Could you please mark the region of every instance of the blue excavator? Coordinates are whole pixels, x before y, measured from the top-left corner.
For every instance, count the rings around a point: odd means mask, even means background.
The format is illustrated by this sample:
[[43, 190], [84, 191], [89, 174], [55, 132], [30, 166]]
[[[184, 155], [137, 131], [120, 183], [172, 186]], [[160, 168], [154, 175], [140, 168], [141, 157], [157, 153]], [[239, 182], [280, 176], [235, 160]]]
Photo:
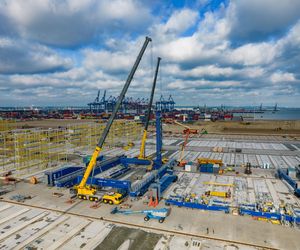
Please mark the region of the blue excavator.
[[163, 223], [166, 218], [170, 213], [170, 208], [153, 209], [145, 210], [122, 210], [117, 207], [116, 207], [112, 209], [111, 214], [123, 214], [127, 215], [136, 214], [145, 214], [144, 220], [147, 221], [151, 220], [149, 219], [154, 219], [158, 220], [159, 223]]

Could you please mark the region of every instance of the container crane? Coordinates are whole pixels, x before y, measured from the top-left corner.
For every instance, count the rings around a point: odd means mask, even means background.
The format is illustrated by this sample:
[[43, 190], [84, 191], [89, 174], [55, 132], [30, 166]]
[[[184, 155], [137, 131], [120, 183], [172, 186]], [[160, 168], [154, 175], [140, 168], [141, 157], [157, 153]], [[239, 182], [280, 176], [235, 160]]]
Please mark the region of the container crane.
[[[104, 143], [115, 118], [118, 110], [123, 100], [136, 71], [145, 51], [147, 47], [148, 43], [152, 41], [150, 37], [146, 37], [143, 45], [129, 74], [125, 84], [119, 97], [117, 101], [113, 111], [99, 140], [93, 153], [90, 161], [86, 169], [82, 179], [79, 185], [75, 186], [74, 189], [77, 193], [77, 197], [84, 200], [88, 199], [92, 201], [97, 201], [101, 198], [97, 194], [97, 189], [91, 185], [87, 185], [87, 181], [90, 175], [96, 164], [96, 160], [102, 149]], [[123, 197], [120, 197], [116, 192], [115, 197], [113, 196], [112, 203], [116, 200], [119, 204], [121, 202]], [[106, 197], [107, 200], [110, 197]]]
[[141, 144], [139, 156], [138, 158], [141, 159], [145, 159], [145, 147], [147, 136], [148, 125], [149, 125], [151, 111], [153, 100], [156, 84], [159, 67], [159, 66], [161, 59], [159, 56], [157, 59], [157, 64], [155, 73], [153, 82], [151, 94], [150, 99], [148, 106], [147, 115], [145, 123], [145, 125], [142, 139]]
[[137, 211], [131, 210], [121, 210], [116, 207], [111, 211], [111, 214], [123, 214], [127, 215], [136, 214], [144, 214], [146, 215], [144, 218], [145, 221], [149, 221], [151, 219], [157, 219], [159, 223], [163, 223], [165, 219], [170, 213], [170, 209], [168, 208], [155, 209], [143, 210], [135, 210]]

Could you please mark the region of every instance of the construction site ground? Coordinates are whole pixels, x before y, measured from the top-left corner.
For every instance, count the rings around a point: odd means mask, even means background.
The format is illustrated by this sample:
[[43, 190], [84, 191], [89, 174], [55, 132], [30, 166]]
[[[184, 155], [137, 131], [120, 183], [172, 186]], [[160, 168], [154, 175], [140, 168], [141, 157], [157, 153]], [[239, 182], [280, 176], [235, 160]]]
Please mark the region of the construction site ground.
[[[157, 220], [143, 221], [143, 215], [112, 215], [110, 212], [113, 206], [101, 204], [99, 208], [93, 209], [90, 202], [86, 201], [76, 200], [73, 204], [67, 203], [69, 197], [68, 190], [46, 187], [42, 184], [32, 185], [18, 182], [16, 190], [4, 196], [0, 203], [0, 249], [10, 249], [14, 247], [20, 248], [25, 246], [67, 249], [72, 246], [85, 244], [85, 249], [93, 248], [100, 244], [115, 226], [127, 227], [146, 231], [149, 235], [144, 237], [154, 246], [158, 245], [155, 241], [164, 235], [168, 243], [170, 237], [180, 238], [185, 243], [193, 239], [205, 242], [211, 246], [216, 243], [207, 241], [211, 239], [224, 246], [232, 244], [242, 249], [252, 249], [256, 247], [262, 247], [280, 249], [299, 249], [298, 240], [300, 235], [300, 231], [294, 228], [281, 226], [254, 220], [247, 216], [241, 217], [218, 212], [211, 212], [173, 207], [170, 215], [161, 225]], [[130, 244], [130, 242], [125, 243], [129, 235], [135, 235], [138, 239], [139, 231], [134, 232], [130, 231], [120, 235], [124, 235], [124, 239], [107, 249], [116, 249], [123, 244]], [[148, 209], [147, 205], [143, 204], [143, 199], [132, 201], [128, 199], [125, 203], [131, 204], [133, 210]], [[10, 197], [15, 194], [32, 195], [32, 199], [27, 200], [23, 203], [11, 202]], [[53, 196], [53, 192], [65, 194], [60, 197]], [[163, 202], [157, 207], [164, 207]], [[87, 236], [80, 238], [78, 234]], [[185, 248], [189, 250], [198, 248]], [[113, 245], [114, 241], [109, 243]]]
[[[22, 181], [12, 187], [12, 191], [2, 196], [0, 202], [0, 249], [24, 248], [71, 249], [184, 249], [300, 249], [299, 244], [300, 230], [296, 227], [281, 225], [275, 225], [269, 222], [253, 220], [251, 216], [237, 216], [220, 212], [215, 212], [175, 207], [171, 207], [171, 215], [161, 224], [154, 220], [145, 222], [142, 215], [132, 215], [110, 214], [113, 206], [101, 204], [99, 208], [91, 208], [92, 202], [76, 200], [73, 204], [66, 202], [70, 199], [69, 190], [47, 187], [44, 181], [44, 173], [46, 169], [20, 175], [25, 180], [34, 175], [40, 180], [36, 186]], [[206, 174], [184, 172], [182, 168], [175, 168], [179, 177], [177, 183], [173, 183], [164, 193], [164, 198], [175, 192], [185, 193], [195, 192], [202, 193], [208, 188], [202, 182], [239, 183], [241, 188], [233, 193], [230, 203], [241, 202], [255, 202], [257, 194], [262, 193], [270, 197], [274, 203], [278, 203], [282, 200], [300, 206], [300, 201], [285, 184], [274, 176], [277, 168], [284, 168], [300, 164], [300, 142], [296, 136], [223, 134], [209, 134], [207, 135], [193, 135], [190, 139], [185, 152], [185, 159], [189, 161], [196, 161], [198, 157], [222, 159], [225, 164], [236, 166], [233, 172], [229, 172], [221, 176]], [[171, 159], [178, 159], [180, 154], [180, 147], [183, 142], [183, 134], [173, 135], [164, 135], [164, 155]], [[128, 150], [120, 148], [105, 148], [103, 154], [109, 157], [125, 154], [129, 157], [136, 157], [139, 152], [139, 144], [137, 140], [134, 147]], [[253, 173], [250, 177], [243, 174], [244, 168], [240, 166], [248, 161], [254, 166], [269, 163], [270, 169], [252, 168]], [[144, 203], [145, 199], [133, 200], [129, 199], [124, 203], [132, 205], [132, 210], [149, 209], [148, 205]], [[150, 134], [150, 138], [147, 143], [147, 155], [155, 153], [155, 134]], [[33, 196], [23, 203], [10, 200], [11, 196], [17, 194]], [[82, 160], [79, 156], [66, 164], [82, 165]], [[93, 147], [82, 150], [78, 147], [78, 152], [84, 155], [92, 153]], [[214, 147], [222, 147], [222, 152], [213, 152]], [[157, 208], [165, 207], [163, 199]], [[61, 197], [53, 196], [53, 193], [62, 193]], [[235, 150], [241, 148], [241, 153]]]

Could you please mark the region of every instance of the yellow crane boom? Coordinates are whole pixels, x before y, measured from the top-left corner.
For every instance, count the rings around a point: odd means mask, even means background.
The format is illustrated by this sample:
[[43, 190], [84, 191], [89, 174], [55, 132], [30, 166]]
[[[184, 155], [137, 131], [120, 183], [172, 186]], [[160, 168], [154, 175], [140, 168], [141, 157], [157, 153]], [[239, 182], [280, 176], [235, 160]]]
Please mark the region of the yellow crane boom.
[[77, 195], [79, 198], [86, 199], [91, 196], [95, 195], [96, 191], [98, 191], [94, 187], [86, 185], [88, 179], [94, 167], [95, 167], [97, 158], [101, 151], [103, 145], [108, 134], [112, 124], [114, 120], [118, 110], [124, 98], [126, 93], [140, 62], [149, 42], [151, 41], [151, 38], [147, 37], [146, 38], [143, 45], [141, 50], [138, 55], [131, 71], [129, 74], [125, 84], [119, 97], [113, 112], [109, 119], [105, 128], [94, 151], [81, 181], [79, 185], [74, 188], [77, 190]]
[[145, 124], [145, 129], [144, 127], [143, 135], [141, 143], [140, 151], [138, 159], [145, 159], [145, 147], [147, 136], [147, 132], [150, 119], [151, 110], [154, 96], [154, 93], [156, 85], [157, 78], [159, 66], [161, 59], [159, 56], [157, 59], [157, 64], [155, 73], [153, 82], [152, 89], [149, 102]]

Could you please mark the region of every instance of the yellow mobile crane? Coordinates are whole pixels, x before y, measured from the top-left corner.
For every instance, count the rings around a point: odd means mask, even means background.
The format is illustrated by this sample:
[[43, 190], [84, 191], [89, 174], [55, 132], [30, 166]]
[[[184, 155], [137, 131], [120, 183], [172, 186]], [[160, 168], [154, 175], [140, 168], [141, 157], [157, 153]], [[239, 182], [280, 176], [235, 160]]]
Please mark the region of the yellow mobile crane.
[[161, 59], [159, 56], [157, 59], [157, 64], [155, 73], [153, 82], [151, 94], [148, 107], [146, 120], [141, 143], [140, 151], [138, 159], [144, 159], [146, 158], [145, 153], [145, 147], [147, 136], [147, 132], [150, 119], [151, 110], [153, 101], [154, 93], [156, 85], [157, 76], [158, 74], [159, 66]]
[[[108, 121], [106, 126], [90, 160], [90, 161], [86, 169], [82, 179], [79, 185], [78, 185], [73, 188], [77, 191], [77, 197], [81, 199], [88, 199], [92, 201], [97, 201], [101, 198], [97, 194], [97, 189], [91, 185], [86, 184], [89, 177], [96, 164], [96, 160], [100, 152], [114, 120], [118, 110], [123, 100], [137, 68], [147, 47], [148, 43], [152, 40], [150, 39], [152, 38], [146, 37], [142, 48], [138, 55], [124, 86], [115, 106], [114, 110]], [[109, 201], [110, 199], [112, 203], [118, 204], [123, 201], [119, 194], [115, 193], [109, 197], [105, 197], [108, 203], [110, 203]]]

